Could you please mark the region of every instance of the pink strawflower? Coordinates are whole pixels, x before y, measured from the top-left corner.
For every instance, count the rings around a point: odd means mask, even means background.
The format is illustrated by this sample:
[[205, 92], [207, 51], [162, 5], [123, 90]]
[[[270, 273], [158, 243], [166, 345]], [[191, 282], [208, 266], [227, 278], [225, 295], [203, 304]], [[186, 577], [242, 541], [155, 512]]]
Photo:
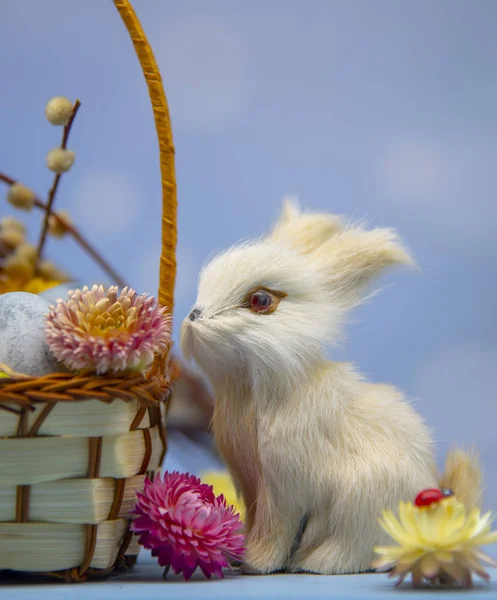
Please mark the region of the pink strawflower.
[[152, 554], [167, 571], [170, 566], [175, 574], [182, 573], [185, 580], [189, 579], [198, 566], [208, 579], [214, 574], [223, 578], [222, 567], [229, 567], [228, 558], [242, 560], [244, 537], [241, 531], [242, 523], [233, 506], [227, 506], [223, 495], [215, 496], [212, 486], [201, 483], [200, 479], [187, 473], [165, 472], [163, 479], [158, 474], [152, 482], [146, 478], [143, 492], [137, 494], [138, 498], [133, 514], [138, 515], [132, 524], [132, 530], [140, 534], [139, 541], [144, 547], [152, 550]]
[[94, 285], [91, 290], [86, 286], [81, 290], [69, 290], [69, 300], [58, 299], [56, 306], [51, 306], [46, 319], [46, 338], [49, 348], [56, 358], [72, 370], [90, 370], [100, 374], [108, 372], [143, 371], [152, 363], [155, 354], [165, 351], [170, 344], [171, 334], [171, 318], [165, 314], [165, 308], [159, 308], [155, 299], [145, 294], [137, 295], [135, 290], [126, 287], [118, 294], [118, 286], [112, 286], [106, 292], [102, 286]]

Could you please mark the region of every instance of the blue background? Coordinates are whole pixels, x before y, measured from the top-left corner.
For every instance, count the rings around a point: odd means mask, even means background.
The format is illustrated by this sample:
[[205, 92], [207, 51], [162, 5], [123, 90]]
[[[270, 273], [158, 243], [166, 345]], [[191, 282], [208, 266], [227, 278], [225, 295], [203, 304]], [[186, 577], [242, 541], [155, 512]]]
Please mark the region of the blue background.
[[[197, 272], [208, 255], [241, 239], [262, 234], [277, 216], [284, 193], [298, 193], [304, 206], [368, 219], [372, 225], [395, 226], [418, 258], [422, 273], [397, 271], [382, 280], [385, 290], [354, 314], [347, 343], [334, 357], [354, 360], [371, 380], [392, 382], [405, 390], [434, 430], [441, 459], [451, 443], [478, 444], [486, 469], [486, 504], [497, 508], [496, 426], [497, 404], [496, 279], [497, 107], [497, 3], [492, 0], [451, 0], [301, 1], [134, 0], [133, 4], [154, 49], [169, 98], [176, 144], [179, 209], [178, 283], [176, 293], [176, 329], [195, 299]], [[63, 178], [55, 206], [69, 210], [79, 227], [139, 291], [156, 292], [158, 276], [160, 189], [157, 143], [147, 91], [132, 45], [112, 3], [99, 0], [20, 0], [0, 3], [0, 52], [2, 68], [0, 103], [0, 168], [46, 197], [52, 178], [45, 166], [45, 154], [60, 142], [61, 131], [45, 122], [44, 105], [51, 96], [64, 95], [83, 102], [68, 145], [78, 154], [72, 171]], [[79, 278], [92, 282], [102, 278], [101, 272], [72, 240], [49, 240], [48, 253]], [[39, 230], [40, 213], [25, 218], [32, 232]], [[0, 214], [11, 214], [11, 208], [4, 204]]]

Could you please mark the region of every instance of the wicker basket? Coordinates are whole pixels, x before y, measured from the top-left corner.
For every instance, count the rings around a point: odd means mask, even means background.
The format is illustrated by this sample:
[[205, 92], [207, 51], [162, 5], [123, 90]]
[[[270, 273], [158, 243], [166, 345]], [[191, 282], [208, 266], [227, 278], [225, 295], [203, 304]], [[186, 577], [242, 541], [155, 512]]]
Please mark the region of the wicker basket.
[[[146, 474], [152, 477], [159, 471], [166, 449], [165, 420], [170, 383], [166, 356], [156, 359], [147, 375], [128, 377], [91, 376], [57, 373], [37, 378], [11, 373], [0, 381], [0, 506], [5, 507], [0, 512], [0, 569], [47, 574], [73, 582], [85, 581], [89, 576], [104, 575], [135, 561], [139, 548], [129, 529], [129, 512]], [[174, 153], [168, 108], [159, 72], [146, 37], [128, 0], [113, 0], [131, 37], [147, 83], [154, 114], [159, 143], [162, 181], [162, 250], [158, 302], [172, 312], [175, 274], [176, 218], [176, 189], [174, 167]], [[43, 459], [55, 455], [65, 455], [63, 474], [54, 460]], [[40, 544], [59, 549], [57, 558], [49, 551], [40, 550]]]

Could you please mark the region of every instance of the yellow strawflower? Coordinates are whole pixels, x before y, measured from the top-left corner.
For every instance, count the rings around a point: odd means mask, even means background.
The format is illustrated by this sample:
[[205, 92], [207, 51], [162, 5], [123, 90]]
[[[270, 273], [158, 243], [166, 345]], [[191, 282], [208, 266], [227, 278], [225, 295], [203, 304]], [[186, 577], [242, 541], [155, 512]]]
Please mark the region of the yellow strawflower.
[[24, 285], [22, 291], [29, 292], [29, 293], [38, 294], [42, 292], [57, 286], [60, 285], [61, 282], [57, 280], [46, 280], [39, 277], [34, 277], [28, 282]]
[[212, 471], [204, 471], [200, 476], [201, 481], [209, 485], [212, 485], [214, 493], [217, 495], [223, 494], [227, 504], [235, 507], [236, 511], [240, 513], [240, 518], [243, 520], [245, 516], [245, 508], [241, 499], [238, 495], [235, 487], [230, 475], [227, 471]]
[[397, 546], [374, 547], [374, 551], [381, 556], [371, 565], [376, 569], [382, 571], [391, 570], [391, 577], [400, 577], [396, 585], [400, 585], [411, 572], [413, 584], [417, 587], [425, 580], [432, 584], [457, 585], [464, 587], [472, 586], [472, 572], [487, 581], [490, 577], [483, 567], [482, 561], [497, 567], [496, 562], [481, 551], [479, 547], [497, 541], [497, 531], [491, 532], [492, 514], [488, 512], [482, 515], [478, 507], [469, 510], [452, 495], [426, 506], [417, 506], [412, 503], [400, 502], [399, 507], [399, 519], [389, 510], [384, 510], [380, 522], [381, 527], [397, 542]]

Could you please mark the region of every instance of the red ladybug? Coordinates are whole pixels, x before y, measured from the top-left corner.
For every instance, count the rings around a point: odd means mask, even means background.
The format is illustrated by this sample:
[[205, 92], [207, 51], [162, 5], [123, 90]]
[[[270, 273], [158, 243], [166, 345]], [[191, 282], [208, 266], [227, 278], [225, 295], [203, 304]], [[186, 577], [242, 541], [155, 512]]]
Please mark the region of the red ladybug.
[[421, 491], [416, 497], [414, 502], [415, 506], [420, 507], [426, 507], [432, 505], [433, 503], [441, 501], [443, 499], [453, 495], [453, 491], [449, 489], [444, 489], [442, 490], [434, 488], [430, 488]]

